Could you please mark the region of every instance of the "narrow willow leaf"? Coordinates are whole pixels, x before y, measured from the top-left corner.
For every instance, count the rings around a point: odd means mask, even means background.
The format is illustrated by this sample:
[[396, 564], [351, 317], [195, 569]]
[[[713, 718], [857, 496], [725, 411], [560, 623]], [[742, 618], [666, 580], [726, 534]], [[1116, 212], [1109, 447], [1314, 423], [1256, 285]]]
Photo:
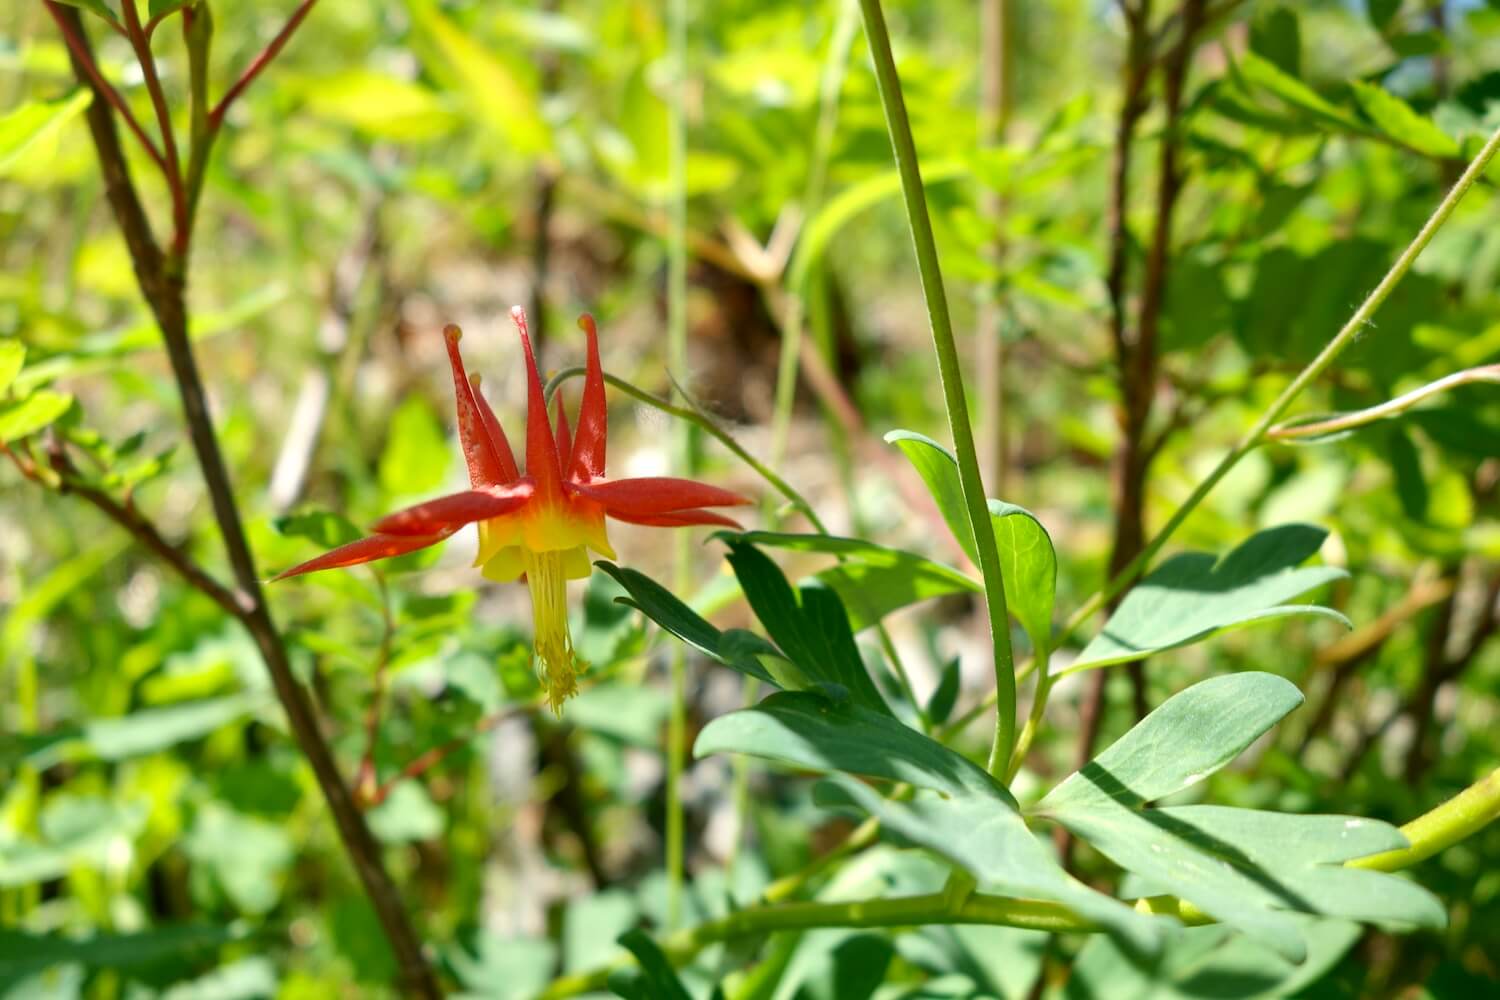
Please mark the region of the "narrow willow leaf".
[[987, 890], [1021, 898], [1039, 898], [1061, 903], [1116, 935], [1133, 953], [1149, 956], [1160, 947], [1163, 929], [1160, 922], [1075, 880], [1058, 865], [1047, 847], [1030, 830], [1013, 805], [995, 797], [967, 792], [946, 796], [920, 791], [909, 803], [889, 800], [865, 784], [847, 778], [828, 781], [817, 787], [817, 801], [826, 806], [854, 806], [859, 812], [878, 818], [883, 831], [909, 843], [929, 849], [969, 871]]
[[423, 1], [412, 5], [412, 18], [422, 37], [435, 50], [430, 69], [440, 78], [447, 78], [465, 100], [477, 121], [518, 156], [548, 151], [552, 145], [550, 130], [542, 114], [535, 80], [529, 77], [522, 68], [483, 44], [444, 15], [436, 3]]
[[41, 390], [8, 404], [0, 404], [0, 443], [7, 443], [39, 432], [63, 416], [73, 404], [73, 395], [46, 390]]
[[884, 714], [847, 701], [836, 702], [812, 692], [785, 692], [772, 695], [754, 707], [730, 713], [711, 721], [700, 733], [693, 749], [696, 758], [723, 752], [743, 753], [818, 772], [842, 772], [907, 783], [952, 795], [972, 794], [993, 797], [1015, 809], [1015, 799], [981, 768], [949, 748]]
[[1348, 576], [1345, 570], [1328, 566], [1298, 567], [1318, 550], [1327, 534], [1323, 529], [1308, 525], [1291, 524], [1260, 531], [1221, 559], [1198, 551], [1173, 556], [1129, 590], [1102, 630], [1068, 668], [1068, 672], [1128, 662], [1164, 650], [1199, 641], [1221, 631], [1284, 616], [1313, 615], [1327, 617], [1352, 628], [1346, 617], [1326, 607], [1282, 604], [1320, 585]]
[[873, 625], [893, 611], [929, 599], [950, 594], [983, 591], [979, 583], [960, 571], [917, 554], [857, 539], [826, 535], [753, 531], [737, 536], [754, 545], [839, 556], [841, 563], [814, 574], [840, 595], [855, 633]]
[[0, 176], [4, 176], [24, 158], [29, 150], [44, 148], [42, 144], [72, 118], [88, 107], [92, 99], [92, 90], [81, 89], [67, 97], [52, 101], [34, 101], [24, 103], [0, 117]]
[[1299, 923], [1288, 912], [1434, 926], [1442, 923], [1442, 908], [1428, 893], [1398, 878], [1341, 867], [1345, 860], [1390, 849], [1406, 840], [1398, 830], [1377, 821], [1325, 816], [1299, 816], [1211, 806], [1148, 808], [1148, 803], [1191, 787], [1221, 768], [1301, 702], [1301, 696], [1289, 682], [1268, 673], [1241, 673], [1203, 681], [1170, 699], [1099, 756], [1045, 795], [1034, 812], [1060, 823], [1105, 856], [1145, 882], [1147, 894], [1168, 894], [1186, 900], [1216, 919], [1241, 930], [1295, 963], [1307, 954]]
[[776, 649], [754, 634], [739, 630], [721, 631], [705, 620], [669, 591], [642, 573], [601, 560], [594, 564], [617, 581], [630, 596], [619, 599], [636, 608], [668, 632], [722, 665], [777, 687], [783, 686], [764, 665], [764, 659], [781, 655]]
[[16, 340], [0, 341], [0, 395], [5, 394], [23, 366], [26, 352], [25, 345]]
[[1418, 113], [1403, 100], [1378, 86], [1357, 79], [1350, 81], [1350, 86], [1360, 107], [1382, 132], [1404, 145], [1424, 154], [1437, 157], [1458, 157], [1460, 153], [1458, 144], [1429, 119]]

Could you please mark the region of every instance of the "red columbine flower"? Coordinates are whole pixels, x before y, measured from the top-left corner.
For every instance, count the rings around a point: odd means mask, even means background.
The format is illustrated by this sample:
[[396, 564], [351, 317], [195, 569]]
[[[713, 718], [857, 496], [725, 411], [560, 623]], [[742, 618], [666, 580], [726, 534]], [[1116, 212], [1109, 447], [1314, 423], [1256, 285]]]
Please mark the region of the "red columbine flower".
[[593, 319], [585, 313], [578, 322], [587, 335], [586, 373], [576, 434], [571, 431], [559, 398], [555, 428], [549, 425], [542, 387], [522, 308], [514, 307], [511, 314], [520, 335], [528, 376], [526, 474], [521, 473], [501, 425], [479, 389], [479, 376], [467, 377], [458, 347], [461, 331], [451, 324], [444, 331], [455, 386], [459, 435], [471, 480], [471, 489], [419, 504], [386, 516], [374, 525], [374, 535], [345, 545], [281, 573], [276, 579], [398, 556], [441, 542], [466, 524], [478, 522], [480, 542], [475, 563], [489, 579], [504, 582], [524, 577], [531, 591], [535, 634], [534, 647], [550, 705], [556, 710], [577, 690], [576, 675], [587, 667], [574, 653], [567, 619], [566, 580], [585, 578], [592, 572], [587, 549], [615, 558], [607, 536], [605, 516], [636, 524], [671, 527], [706, 524], [739, 527], [733, 520], [702, 508], [750, 503], [733, 492], [690, 480], [656, 477], [609, 481], [604, 476], [607, 421], [605, 389]]

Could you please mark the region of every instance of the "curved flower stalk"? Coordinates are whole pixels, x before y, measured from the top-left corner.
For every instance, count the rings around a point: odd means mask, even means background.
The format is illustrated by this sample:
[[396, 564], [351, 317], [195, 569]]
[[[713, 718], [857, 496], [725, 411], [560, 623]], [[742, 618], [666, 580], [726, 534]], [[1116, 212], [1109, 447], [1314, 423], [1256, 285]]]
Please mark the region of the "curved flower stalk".
[[315, 571], [351, 566], [404, 554], [441, 542], [469, 523], [477, 523], [480, 541], [475, 563], [489, 579], [504, 582], [524, 578], [530, 589], [533, 607], [535, 657], [554, 712], [577, 690], [577, 675], [587, 668], [573, 648], [567, 617], [566, 581], [590, 575], [589, 548], [609, 559], [616, 558], [606, 532], [606, 517], [634, 524], [664, 527], [703, 525], [740, 527], [734, 520], [704, 508], [747, 504], [749, 499], [720, 488], [690, 480], [660, 477], [609, 480], [604, 476], [607, 428], [605, 389], [594, 321], [587, 313], [578, 320], [587, 337], [586, 375], [575, 433], [558, 398], [555, 425], [550, 422], [523, 309], [512, 308], [527, 368], [528, 400], [525, 473], [521, 472], [502, 426], [480, 390], [480, 377], [467, 375], [459, 350], [460, 329], [452, 324], [443, 330], [455, 385], [459, 434], [472, 488], [397, 511], [374, 523], [373, 533], [278, 574], [277, 580]]

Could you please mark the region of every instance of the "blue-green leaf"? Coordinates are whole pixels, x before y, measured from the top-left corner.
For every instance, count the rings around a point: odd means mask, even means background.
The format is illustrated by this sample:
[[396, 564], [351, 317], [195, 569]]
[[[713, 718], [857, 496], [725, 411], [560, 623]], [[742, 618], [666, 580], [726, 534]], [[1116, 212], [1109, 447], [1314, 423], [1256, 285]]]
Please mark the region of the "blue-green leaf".
[[836, 702], [812, 692], [785, 692], [772, 695], [755, 706], [713, 719], [700, 733], [693, 749], [696, 758], [722, 752], [744, 753], [819, 772], [843, 772], [902, 782], [952, 795], [975, 794], [993, 797], [1015, 808], [1013, 797], [981, 768], [949, 748], [884, 714], [847, 701]]
[[1159, 651], [1199, 641], [1221, 631], [1293, 614], [1328, 617], [1350, 627], [1347, 618], [1324, 606], [1282, 604], [1316, 587], [1347, 576], [1345, 570], [1327, 566], [1298, 567], [1318, 550], [1327, 534], [1323, 529], [1308, 525], [1291, 524], [1260, 531], [1220, 560], [1207, 553], [1189, 552], [1172, 557], [1130, 589], [1103, 628], [1065, 672], [1129, 662]]
[[1264, 943], [1295, 963], [1307, 953], [1298, 924], [1286, 911], [1431, 926], [1443, 922], [1442, 907], [1425, 891], [1390, 875], [1342, 867], [1342, 861], [1399, 847], [1406, 841], [1399, 830], [1377, 821], [1325, 816], [1298, 816], [1212, 806], [1148, 808], [1147, 803], [1189, 788], [1221, 768], [1301, 702], [1300, 693], [1286, 680], [1266, 673], [1241, 673], [1203, 681], [1170, 699], [1099, 756], [1048, 793], [1034, 811], [1061, 824], [1146, 884], [1146, 895], [1172, 894]]

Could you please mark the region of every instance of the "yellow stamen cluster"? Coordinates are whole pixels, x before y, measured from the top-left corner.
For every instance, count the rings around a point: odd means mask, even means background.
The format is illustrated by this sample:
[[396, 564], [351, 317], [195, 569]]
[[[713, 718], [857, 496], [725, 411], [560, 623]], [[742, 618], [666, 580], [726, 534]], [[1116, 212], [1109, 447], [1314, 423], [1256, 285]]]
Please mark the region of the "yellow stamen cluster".
[[532, 600], [534, 628], [534, 653], [540, 677], [546, 688], [549, 706], [560, 716], [563, 703], [577, 692], [577, 676], [587, 670], [588, 664], [575, 654], [569, 629], [566, 587], [565, 550], [536, 551], [522, 548], [526, 577]]

